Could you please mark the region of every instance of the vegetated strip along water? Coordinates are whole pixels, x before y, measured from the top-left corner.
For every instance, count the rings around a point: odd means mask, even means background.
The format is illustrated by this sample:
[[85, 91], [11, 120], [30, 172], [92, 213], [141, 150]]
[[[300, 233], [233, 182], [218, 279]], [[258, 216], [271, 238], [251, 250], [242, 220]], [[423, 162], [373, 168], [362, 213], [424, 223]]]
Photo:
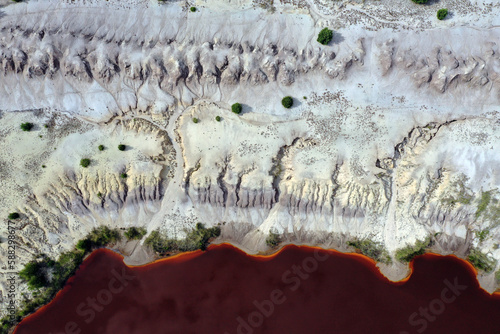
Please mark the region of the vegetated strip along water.
[[120, 256], [108, 250], [100, 249], [91, 254], [65, 288], [51, 303], [21, 322], [14, 334], [85, 334], [218, 333], [222, 334], [245, 333], [299, 334], [308, 333], [398, 333], [500, 333], [500, 298], [498, 294], [490, 295], [479, 287], [474, 270], [469, 264], [453, 256], [423, 255], [413, 261], [413, 273], [405, 282], [391, 283], [376, 268], [374, 262], [362, 256], [300, 246], [287, 246], [277, 254], [267, 257], [251, 256], [228, 244], [210, 246], [207, 252], [197, 251], [139, 267], [127, 267]]

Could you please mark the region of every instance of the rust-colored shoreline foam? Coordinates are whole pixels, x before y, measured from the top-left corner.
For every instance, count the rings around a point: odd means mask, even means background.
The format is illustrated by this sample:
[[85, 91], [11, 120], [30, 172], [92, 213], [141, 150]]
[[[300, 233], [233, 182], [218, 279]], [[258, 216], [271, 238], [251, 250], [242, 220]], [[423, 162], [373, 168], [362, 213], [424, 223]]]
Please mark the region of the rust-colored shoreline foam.
[[[406, 283], [411, 277], [414, 271], [414, 259], [409, 264], [409, 274], [403, 279], [396, 281], [392, 281], [383, 274], [378, 266], [376, 261], [362, 254], [356, 253], [346, 253], [333, 249], [327, 249], [313, 246], [289, 244], [282, 247], [271, 254], [248, 254], [243, 250], [232, 244], [227, 242], [208, 246], [208, 250], [224, 247], [231, 248], [243, 255], [259, 261], [270, 261], [276, 258], [287, 249], [296, 248], [307, 250], [315, 250], [330, 253], [341, 257], [354, 259], [364, 264], [380, 279], [389, 284], [396, 285], [401, 285]], [[65, 285], [48, 304], [42, 306], [21, 320], [24, 321], [36, 316], [64, 295], [67, 290], [71, 289], [71, 284], [77, 272], [81, 271], [87, 266], [91, 259], [101, 253], [106, 253], [114, 257], [120, 258], [124, 265], [129, 268], [136, 269], [160, 265], [167, 262], [182, 263], [194, 259], [204, 254], [206, 252], [199, 250], [179, 253], [165, 257], [157, 259], [151, 262], [140, 265], [129, 265], [123, 262], [125, 256], [111, 249], [105, 248], [101, 248], [94, 251], [86, 257], [74, 275], [70, 277]], [[427, 256], [448, 257], [454, 257], [464, 264], [473, 275], [477, 278], [478, 273], [477, 269], [469, 262], [455, 255], [443, 255], [435, 253], [426, 253]], [[500, 292], [489, 293], [478, 284], [479, 288], [491, 296], [500, 297]], [[17, 326], [12, 333], [16, 334]]]

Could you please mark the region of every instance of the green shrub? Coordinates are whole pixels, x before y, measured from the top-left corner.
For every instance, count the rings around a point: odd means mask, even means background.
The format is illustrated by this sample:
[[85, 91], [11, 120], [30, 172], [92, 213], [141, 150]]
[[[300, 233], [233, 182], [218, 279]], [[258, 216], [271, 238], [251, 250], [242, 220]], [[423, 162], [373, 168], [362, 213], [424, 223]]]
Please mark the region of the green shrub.
[[90, 159], [84, 158], [85, 159], [81, 159], [80, 163], [80, 167], [81, 166], [85, 168], [89, 166], [90, 164]]
[[414, 257], [424, 254], [427, 247], [428, 248], [431, 244], [431, 238], [427, 238], [423, 241], [417, 240], [415, 244], [416, 245], [410, 245], [396, 251], [396, 252], [395, 256], [397, 260], [401, 262], [406, 263], [410, 262]]
[[215, 118], [217, 122], [220, 122], [221, 121], [221, 117], [220, 116], [216, 116]]
[[128, 240], [137, 240], [142, 239], [142, 238], [147, 232], [145, 228], [143, 227], [138, 228], [136, 227], [131, 227], [125, 232], [125, 236], [126, 236]]
[[118, 148], [120, 151], [124, 151], [126, 149], [126, 145], [122, 144], [120, 144], [119, 143]]
[[45, 263], [42, 261], [38, 261], [34, 260], [26, 264], [24, 268], [19, 272], [19, 276], [25, 281], [26, 281], [30, 290], [36, 290], [41, 288], [47, 286], [48, 282], [45, 271]]
[[321, 44], [323, 45], [327, 45], [333, 38], [333, 31], [327, 28], [323, 28], [318, 35], [317, 41]]
[[120, 177], [124, 179], [128, 177], [129, 176], [125, 173], [121, 173], [120, 176]]
[[479, 242], [483, 242], [488, 236], [490, 232], [488, 229], [486, 229], [479, 231], [475, 231], [475, 235]]
[[104, 144], [103, 146], [102, 144], [98, 146], [99, 151], [103, 151], [105, 149]]
[[198, 223], [194, 229], [187, 231], [185, 239], [171, 239], [163, 235], [158, 231], [154, 231], [145, 239], [145, 244], [151, 248], [156, 252], [163, 255], [169, 252], [182, 251], [181, 252], [199, 250], [205, 250], [210, 242], [210, 239], [214, 238], [220, 235], [221, 231], [220, 227], [216, 226], [209, 228], [205, 228], [203, 224]]
[[46, 168], [46, 165], [43, 165], [40, 167], [45, 168]]
[[480, 200], [475, 214], [476, 218], [479, 218], [481, 215], [487, 208], [491, 200], [491, 191], [486, 191], [488, 192], [482, 192]]
[[87, 237], [91, 243], [93, 248], [97, 248], [105, 246], [109, 244], [114, 244], [121, 240], [120, 230], [116, 229], [111, 229], [106, 226], [101, 226], [96, 228], [91, 231]]
[[242, 105], [239, 103], [234, 103], [231, 107], [231, 109], [233, 113], [240, 114], [242, 111]]
[[480, 250], [476, 249], [472, 249], [469, 254], [468, 257], [468, 261], [477, 269], [482, 270], [488, 273], [492, 272], [496, 266], [497, 262], [494, 258], [489, 257], [488, 255], [481, 252]]
[[414, 3], [419, 4], [425, 4], [429, 1], [427, 0], [412, 0]]
[[12, 212], [14, 213], [10, 213], [8, 216], [8, 219], [12, 220], [20, 218], [20, 217], [19, 213], [15, 212]]
[[437, 12], [437, 17], [439, 20], [443, 20], [448, 14], [448, 10], [446, 9], [439, 9]]
[[273, 248], [273, 249], [278, 247], [281, 243], [282, 241], [281, 236], [277, 233], [273, 231], [272, 232], [270, 229], [269, 234], [266, 239], [266, 243], [268, 247]]
[[86, 253], [90, 252], [92, 249], [92, 243], [90, 239], [86, 238], [85, 239], [79, 240], [76, 245], [76, 248], [85, 252]]
[[293, 98], [289, 96], [287, 96], [282, 99], [282, 103], [283, 107], [287, 108], [287, 109], [292, 107], [293, 105]]
[[197, 8], [196, 10], [196, 7], [190, 7], [190, 11], [192, 12], [196, 12]]
[[200, 121], [196, 118], [194, 118], [192, 120], [194, 123], [198, 123]]
[[381, 243], [377, 242], [367, 239], [355, 239], [347, 242], [346, 244], [357, 249], [360, 253], [377, 261], [378, 262], [389, 264], [393, 262], [387, 251]]
[[98, 192], [97, 195], [100, 199], [102, 197], [102, 193], [100, 192]]
[[30, 131], [33, 127], [34, 125], [32, 123], [26, 122], [27, 123], [22, 123], [20, 126], [20, 128], [24, 131]]

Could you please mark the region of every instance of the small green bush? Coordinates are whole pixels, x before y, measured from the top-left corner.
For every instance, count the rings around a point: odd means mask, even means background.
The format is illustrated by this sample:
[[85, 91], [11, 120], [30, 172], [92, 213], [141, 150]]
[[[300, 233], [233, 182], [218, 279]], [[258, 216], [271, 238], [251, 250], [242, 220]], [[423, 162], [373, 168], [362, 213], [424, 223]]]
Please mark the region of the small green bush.
[[494, 258], [490, 257], [486, 254], [482, 253], [480, 250], [476, 249], [472, 249], [469, 254], [468, 257], [468, 261], [477, 269], [482, 270], [488, 273], [492, 272], [496, 266], [497, 262]]
[[209, 228], [205, 228], [203, 224], [197, 223], [195, 228], [189, 231], [186, 231], [186, 237], [183, 239], [172, 239], [162, 234], [157, 230], [152, 232], [145, 241], [145, 244], [151, 248], [156, 252], [160, 254], [165, 254], [169, 252], [182, 251], [205, 250], [210, 242], [211, 239], [219, 236], [221, 232], [220, 226], [216, 226]]
[[267, 236], [266, 241], [267, 246], [274, 249], [275, 248], [277, 248], [282, 241], [282, 240], [281, 236], [277, 233], [273, 231], [269, 231], [269, 235]]
[[19, 272], [19, 276], [26, 281], [30, 290], [35, 290], [39, 289], [48, 285], [48, 281], [46, 276], [44, 263], [37, 261], [32, 261], [27, 263], [23, 269]]
[[320, 31], [320, 32], [317, 39], [318, 42], [323, 45], [327, 45], [333, 38], [333, 31], [328, 28], [325, 28]]
[[102, 197], [102, 193], [100, 192], [98, 192], [97, 195], [100, 199]]
[[80, 167], [81, 166], [85, 168], [89, 166], [90, 164], [90, 159], [84, 158], [85, 159], [81, 159], [80, 163]]
[[137, 240], [142, 239], [142, 238], [147, 232], [145, 228], [143, 227], [138, 227], [140, 228], [134, 227], [129, 227], [125, 233], [125, 237], [126, 236], [128, 240]]
[[221, 117], [220, 116], [216, 116], [215, 118], [217, 122], [220, 122], [221, 121]]
[[446, 9], [439, 9], [437, 12], [437, 17], [439, 20], [443, 20], [448, 14], [448, 10]]
[[12, 212], [14, 213], [10, 213], [8, 216], [8, 219], [13, 220], [20, 218], [20, 217], [19, 213], [15, 212]]
[[346, 244], [357, 249], [360, 253], [377, 261], [383, 263], [388, 264], [392, 263], [392, 260], [384, 246], [380, 243], [367, 239], [355, 239], [347, 242]]
[[46, 168], [46, 165], [43, 165], [40, 167], [45, 168]]
[[46, 128], [49, 128], [49, 125], [48, 124], [44, 124], [45, 129]]
[[125, 173], [121, 173], [120, 176], [120, 177], [124, 179], [128, 177], [129, 176]]
[[234, 103], [231, 107], [231, 109], [233, 113], [240, 114], [242, 111], [242, 105], [239, 103]]
[[198, 123], [200, 121], [196, 118], [194, 118], [192, 120], [194, 123]]
[[98, 147], [99, 151], [103, 151], [105, 149], [104, 145], [99, 145]]
[[123, 144], [119, 144], [118, 147], [119, 150], [121, 151], [125, 151], [126, 147], [127, 146]]
[[196, 12], [197, 8], [196, 10], [196, 7], [190, 7], [190, 11], [192, 12]]
[[427, 0], [412, 0], [414, 3], [419, 4], [425, 4], [429, 1]]
[[287, 108], [287, 109], [292, 107], [293, 105], [293, 98], [289, 96], [287, 96], [282, 99], [282, 103], [283, 107]]
[[417, 240], [415, 244], [416, 245], [410, 245], [396, 251], [396, 252], [395, 256], [397, 260], [401, 262], [406, 263], [410, 262], [414, 257], [424, 254], [427, 247], [431, 246], [431, 239], [427, 238], [423, 241]]
[[24, 131], [30, 131], [33, 127], [34, 126], [33, 123], [25, 122], [27, 123], [22, 123], [20, 126], [20, 128]]

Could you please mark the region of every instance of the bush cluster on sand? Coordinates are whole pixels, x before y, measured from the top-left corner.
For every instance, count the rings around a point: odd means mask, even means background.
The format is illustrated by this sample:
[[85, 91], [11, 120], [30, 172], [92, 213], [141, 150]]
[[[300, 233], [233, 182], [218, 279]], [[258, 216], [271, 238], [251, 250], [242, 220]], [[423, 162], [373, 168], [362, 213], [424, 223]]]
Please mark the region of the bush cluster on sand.
[[89, 160], [91, 159], [85, 158], [83, 160], [82, 158], [80, 162], [80, 166], [81, 166], [85, 168], [89, 166], [91, 161]]
[[347, 242], [346, 244], [357, 249], [360, 253], [377, 261], [378, 262], [389, 264], [393, 262], [389, 254], [382, 244], [368, 239], [355, 239]]
[[22, 123], [20, 126], [20, 128], [24, 131], [29, 131], [33, 128], [34, 124], [33, 123], [25, 122], [27, 123]]
[[145, 228], [143, 227], [138, 227], [140, 228], [134, 227], [129, 227], [125, 233], [124, 233], [128, 240], [140, 240], [147, 232]]
[[182, 251], [205, 250], [209, 244], [211, 239], [219, 236], [221, 232], [220, 226], [215, 226], [207, 229], [203, 224], [197, 223], [195, 228], [189, 231], [186, 231], [186, 237], [182, 239], [169, 238], [168, 236], [162, 234], [157, 230], [152, 232], [145, 241], [145, 244], [154, 250], [157, 254], [163, 255], [171, 252]]
[[102, 144], [98, 146], [99, 151], [103, 151], [105, 149], [104, 144], [103, 146]]
[[15, 212], [12, 212], [14, 213], [10, 213], [8, 216], [8, 219], [12, 220], [20, 218], [20, 217], [19, 213]]
[[197, 123], [200, 121], [196, 118], [194, 118], [192, 119], [193, 123]]
[[119, 150], [121, 151], [125, 151], [126, 147], [127, 146], [123, 144], [119, 144], [118, 147]]
[[242, 105], [239, 103], [234, 103], [231, 107], [231, 109], [233, 113], [240, 114], [242, 111]]
[[287, 108], [288, 109], [292, 107], [293, 105], [293, 98], [291, 96], [287, 96], [282, 99], [282, 103], [283, 107]]
[[410, 245], [401, 249], [397, 250], [395, 256], [397, 260], [401, 262], [406, 263], [410, 262], [414, 257], [424, 254], [426, 250], [431, 244], [431, 240], [432, 239], [428, 238], [423, 241], [417, 240], [418, 241], [414, 244], [416, 245]]
[[280, 235], [274, 231], [270, 230], [269, 233], [268, 237], [267, 235], [266, 242], [267, 246], [273, 249], [277, 248], [281, 243], [282, 241], [282, 239]]
[[428, 3], [429, 0], [412, 0], [414, 3], [419, 4], [424, 4]]
[[439, 20], [443, 20], [448, 14], [448, 10], [446, 9], [439, 9], [437, 12], [437, 17]]
[[317, 41], [321, 44], [323, 45], [327, 45], [333, 38], [333, 31], [328, 28], [323, 28], [318, 35]]
[[475, 268], [483, 271], [487, 273], [491, 272], [495, 269], [497, 262], [495, 259], [483, 253], [479, 250], [474, 248], [470, 252], [467, 259]]

